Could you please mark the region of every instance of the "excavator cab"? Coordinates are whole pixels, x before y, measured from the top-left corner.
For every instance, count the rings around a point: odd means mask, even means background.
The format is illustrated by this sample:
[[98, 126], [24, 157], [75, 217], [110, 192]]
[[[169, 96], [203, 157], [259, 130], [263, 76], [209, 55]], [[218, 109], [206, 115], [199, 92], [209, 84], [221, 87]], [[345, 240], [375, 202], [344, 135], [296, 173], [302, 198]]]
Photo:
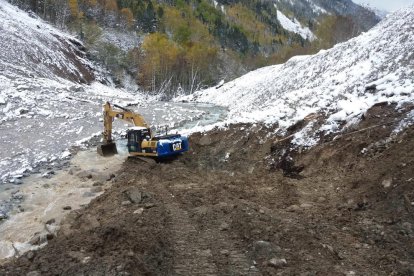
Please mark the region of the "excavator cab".
[[151, 139], [151, 134], [150, 129], [143, 127], [136, 127], [129, 129], [127, 132], [127, 143], [128, 151], [131, 153], [140, 152], [148, 152], [146, 153], [152, 152], [151, 149], [146, 142], [150, 141]]

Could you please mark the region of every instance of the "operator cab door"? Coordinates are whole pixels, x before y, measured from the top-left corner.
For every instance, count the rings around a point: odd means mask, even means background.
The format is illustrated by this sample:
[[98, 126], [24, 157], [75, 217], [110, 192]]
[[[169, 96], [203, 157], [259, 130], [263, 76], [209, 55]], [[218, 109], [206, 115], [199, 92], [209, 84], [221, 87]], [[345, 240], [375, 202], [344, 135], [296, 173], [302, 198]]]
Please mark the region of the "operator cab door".
[[140, 152], [142, 151], [141, 146], [142, 139], [141, 138], [141, 131], [139, 130], [130, 130], [132, 131], [128, 131], [127, 136], [128, 141], [127, 145], [129, 153], [130, 152]]
[[148, 129], [145, 129], [141, 130], [132, 130], [128, 131], [127, 136], [128, 141], [127, 145], [129, 153], [130, 152], [142, 152], [143, 150], [141, 146], [143, 140], [145, 139], [150, 140], [150, 133]]

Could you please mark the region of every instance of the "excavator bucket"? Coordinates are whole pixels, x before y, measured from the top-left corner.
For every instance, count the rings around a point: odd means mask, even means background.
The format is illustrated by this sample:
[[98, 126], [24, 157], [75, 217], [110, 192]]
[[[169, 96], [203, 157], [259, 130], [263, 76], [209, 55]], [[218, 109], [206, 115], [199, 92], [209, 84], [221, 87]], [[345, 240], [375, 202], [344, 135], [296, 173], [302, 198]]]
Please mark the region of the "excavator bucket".
[[114, 143], [109, 143], [107, 144], [103, 144], [98, 146], [97, 150], [98, 154], [105, 157], [114, 155], [118, 153], [117, 151], [116, 144]]

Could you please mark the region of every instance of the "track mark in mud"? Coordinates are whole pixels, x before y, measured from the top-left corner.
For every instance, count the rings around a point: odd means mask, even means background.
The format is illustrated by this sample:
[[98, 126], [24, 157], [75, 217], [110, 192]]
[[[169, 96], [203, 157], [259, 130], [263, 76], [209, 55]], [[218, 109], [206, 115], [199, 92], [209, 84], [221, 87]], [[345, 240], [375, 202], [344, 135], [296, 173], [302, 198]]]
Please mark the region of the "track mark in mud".
[[174, 263], [173, 268], [174, 275], [217, 275], [218, 273], [217, 267], [214, 262], [212, 252], [209, 246], [209, 242], [200, 235], [195, 227], [191, 222], [187, 212], [179, 207], [177, 204], [170, 204], [171, 222], [171, 228], [173, 236]]
[[256, 267], [253, 266], [253, 263], [250, 264], [248, 259], [245, 254], [235, 248], [234, 247], [227, 235], [223, 235], [221, 231], [209, 229], [211, 230], [204, 231], [202, 235], [207, 238], [214, 239], [213, 247], [214, 256], [219, 268], [219, 275], [236, 275], [257, 276], [261, 275]]
[[260, 275], [257, 269], [250, 264], [245, 254], [236, 249], [227, 235], [217, 229], [207, 229], [203, 231], [199, 231], [191, 220], [187, 211], [180, 208], [178, 204], [172, 203], [169, 207], [171, 217], [170, 225], [173, 236], [174, 263], [173, 268], [174, 275], [250, 275], [248, 276]]

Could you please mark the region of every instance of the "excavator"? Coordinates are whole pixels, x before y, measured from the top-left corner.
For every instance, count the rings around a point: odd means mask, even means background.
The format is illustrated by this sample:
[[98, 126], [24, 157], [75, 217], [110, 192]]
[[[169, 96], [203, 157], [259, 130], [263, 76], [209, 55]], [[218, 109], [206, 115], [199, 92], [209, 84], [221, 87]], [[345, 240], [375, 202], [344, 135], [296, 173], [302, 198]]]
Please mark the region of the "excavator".
[[97, 149], [98, 153], [102, 156], [110, 156], [118, 153], [115, 142], [112, 139], [112, 124], [115, 118], [124, 120], [135, 125], [127, 130], [127, 145], [130, 156], [160, 158], [164, 158], [173, 157], [189, 150], [189, 142], [187, 137], [179, 134], [176, 134], [153, 136], [150, 128], [143, 117], [143, 116], [128, 109], [115, 104], [113, 109], [109, 102], [106, 102], [103, 108], [104, 121], [103, 144], [99, 145]]

